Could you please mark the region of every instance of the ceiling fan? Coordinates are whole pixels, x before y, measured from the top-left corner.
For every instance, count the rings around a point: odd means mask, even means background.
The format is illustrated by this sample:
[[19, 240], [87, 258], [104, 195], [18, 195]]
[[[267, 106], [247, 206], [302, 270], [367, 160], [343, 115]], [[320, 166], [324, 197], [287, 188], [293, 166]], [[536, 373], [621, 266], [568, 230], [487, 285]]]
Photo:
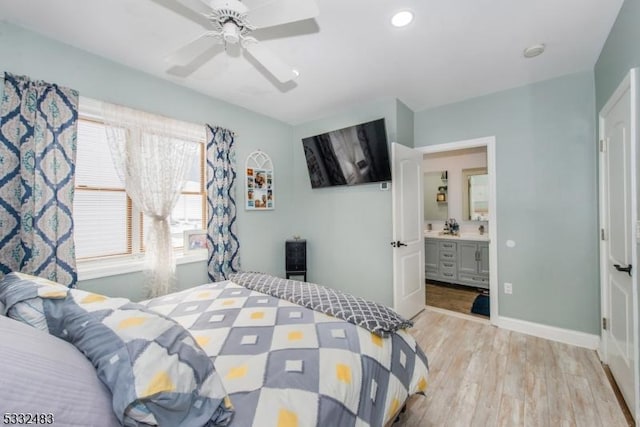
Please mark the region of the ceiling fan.
[[295, 79], [299, 73], [281, 60], [269, 50], [262, 46], [257, 39], [249, 35], [253, 30], [280, 25], [316, 17], [319, 12], [315, 0], [246, 0], [242, 2], [238, 0], [174, 0], [192, 11], [206, 18], [208, 31], [171, 54], [167, 59], [172, 64], [178, 66], [188, 64], [205, 51], [216, 44], [227, 45], [238, 45], [251, 56], [279, 81], [283, 83]]

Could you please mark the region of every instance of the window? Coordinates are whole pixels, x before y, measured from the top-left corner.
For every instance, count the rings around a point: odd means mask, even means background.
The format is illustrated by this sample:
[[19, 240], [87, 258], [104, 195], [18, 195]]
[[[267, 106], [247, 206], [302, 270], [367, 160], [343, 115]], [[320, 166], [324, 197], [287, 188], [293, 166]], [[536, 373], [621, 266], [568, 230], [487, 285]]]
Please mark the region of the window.
[[[78, 260], [138, 254], [144, 252], [144, 233], [149, 223], [135, 207], [126, 193], [113, 164], [106, 136], [104, 124], [97, 118], [84, 116], [81, 109], [78, 125], [74, 209], [76, 256]], [[186, 184], [170, 219], [173, 247], [178, 249], [183, 247], [183, 231], [193, 229], [204, 229], [206, 225], [206, 201], [204, 177], [204, 141], [198, 141], [199, 148], [193, 158]]]

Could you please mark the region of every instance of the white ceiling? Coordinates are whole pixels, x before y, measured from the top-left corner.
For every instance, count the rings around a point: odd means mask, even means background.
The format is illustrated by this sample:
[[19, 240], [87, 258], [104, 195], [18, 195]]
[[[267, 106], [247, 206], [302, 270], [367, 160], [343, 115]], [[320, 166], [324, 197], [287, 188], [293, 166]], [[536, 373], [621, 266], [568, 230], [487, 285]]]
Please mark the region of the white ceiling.
[[[592, 69], [620, 8], [623, 0], [328, 0], [317, 0], [321, 14], [316, 19], [254, 32], [256, 38], [301, 73], [295, 84], [281, 84], [240, 55], [219, 54], [185, 79], [166, 74], [170, 67], [164, 59], [168, 54], [200, 35], [206, 29], [176, 11], [175, 0], [0, 0], [0, 18], [96, 54], [288, 123], [295, 124], [332, 114], [338, 109], [383, 97], [397, 97], [415, 111], [571, 73]], [[389, 19], [399, 9], [409, 9], [415, 12], [414, 22], [403, 29], [391, 27]], [[546, 43], [547, 51], [540, 57], [525, 60], [521, 54], [524, 48], [535, 43]]]

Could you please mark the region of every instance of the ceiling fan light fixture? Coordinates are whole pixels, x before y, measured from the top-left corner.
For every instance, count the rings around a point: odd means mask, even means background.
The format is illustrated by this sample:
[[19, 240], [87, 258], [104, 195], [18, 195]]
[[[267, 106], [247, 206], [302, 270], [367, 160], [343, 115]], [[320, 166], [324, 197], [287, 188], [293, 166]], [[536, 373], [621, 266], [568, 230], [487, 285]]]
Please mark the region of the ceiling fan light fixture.
[[227, 43], [234, 44], [238, 43], [240, 39], [240, 36], [238, 27], [233, 21], [229, 21], [223, 25], [222, 30], [222, 37]]
[[404, 27], [408, 25], [413, 21], [414, 15], [411, 11], [405, 10], [396, 13], [392, 16], [391, 20], [391, 24], [396, 27], [401, 28], [399, 27]]
[[533, 58], [538, 56], [542, 54], [545, 50], [545, 44], [536, 44], [526, 48], [523, 52], [523, 56], [526, 58]]

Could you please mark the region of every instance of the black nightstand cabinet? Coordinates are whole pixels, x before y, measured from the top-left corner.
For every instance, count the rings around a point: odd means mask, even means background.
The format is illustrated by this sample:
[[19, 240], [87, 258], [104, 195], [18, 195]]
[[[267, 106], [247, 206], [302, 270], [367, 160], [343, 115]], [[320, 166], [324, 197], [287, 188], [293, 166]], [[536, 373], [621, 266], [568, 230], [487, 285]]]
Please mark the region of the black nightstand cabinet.
[[306, 240], [287, 240], [285, 244], [286, 270], [286, 278], [288, 279], [292, 276], [303, 276], [306, 283], [306, 274], [307, 270], [306, 263]]

